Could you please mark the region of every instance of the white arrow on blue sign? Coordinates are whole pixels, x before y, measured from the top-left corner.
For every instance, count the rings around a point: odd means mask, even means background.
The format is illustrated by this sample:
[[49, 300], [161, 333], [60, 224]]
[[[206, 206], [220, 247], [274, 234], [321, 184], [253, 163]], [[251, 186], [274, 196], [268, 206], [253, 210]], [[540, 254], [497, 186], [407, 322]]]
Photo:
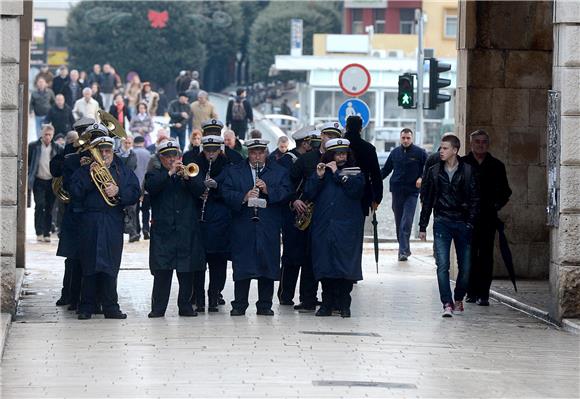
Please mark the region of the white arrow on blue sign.
[[367, 104], [363, 101], [359, 99], [355, 98], [350, 98], [343, 103], [340, 107], [338, 113], [338, 118], [340, 123], [344, 128], [346, 125], [346, 120], [349, 116], [356, 115], [360, 116], [363, 122], [363, 128], [366, 128], [370, 120], [370, 110]]

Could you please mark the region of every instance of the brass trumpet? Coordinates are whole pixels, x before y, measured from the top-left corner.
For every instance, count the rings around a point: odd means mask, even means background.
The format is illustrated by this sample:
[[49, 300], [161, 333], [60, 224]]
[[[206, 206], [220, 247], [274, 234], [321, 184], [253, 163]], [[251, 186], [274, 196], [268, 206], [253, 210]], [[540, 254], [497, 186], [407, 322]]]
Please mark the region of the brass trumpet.
[[188, 164], [181, 167], [180, 168], [177, 173], [179, 176], [183, 176], [194, 177], [198, 175], [200, 171], [200, 170], [199, 166], [195, 163], [194, 164], [193, 162]]

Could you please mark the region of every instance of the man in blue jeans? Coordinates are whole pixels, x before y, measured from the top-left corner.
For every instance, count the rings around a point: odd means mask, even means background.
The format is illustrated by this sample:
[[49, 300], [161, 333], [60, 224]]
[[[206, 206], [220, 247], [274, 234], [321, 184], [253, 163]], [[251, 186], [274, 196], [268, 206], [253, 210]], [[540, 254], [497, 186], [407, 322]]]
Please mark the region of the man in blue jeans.
[[[441, 161], [432, 166], [426, 175], [426, 179], [423, 183], [424, 195], [420, 219], [420, 240], [426, 240], [426, 230], [432, 210], [434, 211], [434, 238], [436, 253], [437, 275], [440, 297], [444, 309], [443, 317], [452, 317], [454, 313], [460, 313], [464, 311], [463, 300], [469, 284], [469, 275], [471, 260], [471, 241], [473, 229], [479, 210], [479, 191], [476, 177], [470, 165], [462, 161], [457, 155], [460, 147], [460, 141], [455, 135], [447, 135], [442, 138], [439, 152]], [[449, 275], [450, 261], [450, 249], [452, 240], [455, 245], [458, 264], [458, 273], [454, 295], [454, 304], [451, 292]]]
[[390, 180], [389, 184], [392, 195], [392, 208], [394, 213], [395, 219], [397, 239], [399, 243], [399, 261], [406, 261], [411, 254], [409, 243], [418, 196], [421, 185], [424, 165], [427, 158], [425, 150], [413, 144], [413, 133], [411, 129], [405, 128], [400, 132], [400, 141], [401, 145], [391, 151], [387, 160], [381, 171], [382, 178], [385, 179], [392, 171], [393, 174]]

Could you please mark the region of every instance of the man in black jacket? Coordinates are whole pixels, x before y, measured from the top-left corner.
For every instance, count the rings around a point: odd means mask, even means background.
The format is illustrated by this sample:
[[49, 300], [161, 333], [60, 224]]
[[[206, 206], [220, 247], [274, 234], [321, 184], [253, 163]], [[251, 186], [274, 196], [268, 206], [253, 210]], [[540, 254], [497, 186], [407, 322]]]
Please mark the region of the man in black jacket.
[[242, 88], [238, 88], [236, 92], [236, 98], [229, 101], [226, 113], [226, 125], [232, 129], [240, 140], [245, 140], [245, 136], [248, 128], [248, 123], [253, 123], [253, 111], [250, 103], [246, 98], [246, 91]]
[[169, 105], [168, 111], [170, 118], [170, 124], [173, 124], [170, 128], [170, 136], [177, 139], [179, 143], [180, 151], [183, 151], [185, 145], [187, 124], [191, 116], [191, 108], [188, 102], [188, 96], [183, 92], [179, 94], [178, 99], [173, 100]]
[[361, 138], [362, 123], [362, 119], [357, 115], [348, 117], [346, 124], [345, 138], [350, 141], [350, 148], [355, 159], [356, 165], [360, 168], [364, 175], [365, 185], [363, 197], [361, 201], [363, 215], [368, 216], [370, 210], [376, 210], [383, 197], [383, 185], [379, 163], [375, 147]]
[[410, 247], [410, 238], [419, 190], [421, 186], [424, 165], [427, 158], [426, 152], [421, 148], [413, 144], [413, 131], [407, 128], [403, 128], [400, 134], [400, 143], [402, 144], [391, 151], [387, 160], [381, 171], [382, 178], [386, 178], [392, 171], [393, 174], [390, 180], [390, 190], [392, 194], [392, 208], [394, 213], [395, 219], [397, 238], [399, 245], [399, 261], [406, 261], [411, 254]]
[[[434, 211], [434, 237], [436, 252], [437, 275], [440, 297], [444, 310], [443, 317], [452, 317], [454, 312], [464, 312], [463, 299], [468, 288], [471, 259], [471, 239], [474, 225], [477, 219], [479, 208], [479, 191], [477, 185], [477, 179], [471, 166], [457, 157], [460, 146], [460, 140], [455, 136], [449, 135], [442, 138], [440, 148], [441, 161], [430, 169], [425, 182], [425, 195], [420, 218], [420, 240], [426, 240], [426, 230], [432, 210]], [[458, 273], [454, 295], [455, 304], [451, 294], [449, 275], [451, 241], [453, 241], [456, 249], [458, 268]]]
[[63, 149], [58, 145], [52, 142], [54, 131], [53, 126], [44, 124], [41, 138], [37, 141], [29, 144], [28, 153], [28, 182], [33, 191], [35, 203], [35, 228], [38, 242], [50, 242], [50, 238], [52, 222], [52, 210], [55, 198], [52, 188], [52, 176], [50, 172], [50, 162], [52, 158], [61, 153]]
[[472, 260], [467, 302], [475, 302], [481, 306], [489, 306], [489, 292], [493, 276], [493, 256], [495, 237], [497, 226], [497, 212], [508, 202], [512, 192], [509, 185], [504, 164], [489, 153], [489, 135], [483, 130], [475, 130], [470, 136], [471, 152], [462, 159], [472, 167], [479, 178], [481, 203], [479, 217], [474, 227], [472, 243]]
[[65, 103], [65, 99], [62, 94], [58, 94], [55, 98], [55, 105], [52, 106], [45, 118], [44, 121], [45, 124], [52, 124], [55, 130], [56, 134], [66, 134], [73, 129], [71, 128], [75, 122], [71, 107], [70, 107]]

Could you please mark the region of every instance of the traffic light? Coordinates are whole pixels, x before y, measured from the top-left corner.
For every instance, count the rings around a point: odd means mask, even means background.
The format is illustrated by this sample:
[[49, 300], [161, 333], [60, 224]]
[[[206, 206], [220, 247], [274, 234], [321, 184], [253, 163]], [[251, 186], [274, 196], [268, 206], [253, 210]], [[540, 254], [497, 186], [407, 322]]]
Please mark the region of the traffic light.
[[414, 98], [414, 79], [413, 75], [409, 74], [404, 74], [399, 76], [398, 85], [398, 105], [406, 109], [414, 108], [415, 103]]
[[429, 73], [429, 109], [436, 109], [438, 105], [447, 102], [451, 100], [451, 96], [447, 94], [442, 94], [438, 91], [442, 88], [448, 87], [451, 83], [451, 79], [441, 78], [439, 75], [450, 70], [452, 65], [441, 62], [435, 58], [430, 58]]

